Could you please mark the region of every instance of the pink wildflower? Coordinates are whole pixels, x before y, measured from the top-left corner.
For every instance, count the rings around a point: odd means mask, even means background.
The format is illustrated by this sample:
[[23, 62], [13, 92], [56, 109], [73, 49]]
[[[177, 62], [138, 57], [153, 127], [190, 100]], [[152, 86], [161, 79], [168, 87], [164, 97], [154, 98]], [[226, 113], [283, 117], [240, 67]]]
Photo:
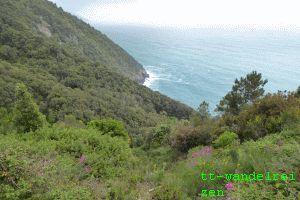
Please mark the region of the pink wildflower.
[[233, 183], [230, 182], [225, 185], [225, 186], [227, 190], [233, 190], [234, 186]]
[[80, 160], [79, 158], [79, 163], [83, 164], [85, 162], [86, 158], [84, 155], [81, 155]]

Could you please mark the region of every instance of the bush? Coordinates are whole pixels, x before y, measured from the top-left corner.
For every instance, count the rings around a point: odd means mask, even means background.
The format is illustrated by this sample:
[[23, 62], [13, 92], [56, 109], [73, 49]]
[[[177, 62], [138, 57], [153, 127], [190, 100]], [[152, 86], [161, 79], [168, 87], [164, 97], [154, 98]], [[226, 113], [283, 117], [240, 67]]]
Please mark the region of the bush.
[[218, 137], [214, 142], [213, 140], [213, 146], [217, 148], [223, 148], [227, 146], [231, 145], [238, 139], [238, 135], [236, 133], [228, 131], [225, 132]]
[[13, 132], [14, 129], [13, 124], [11, 121], [12, 121], [12, 114], [7, 111], [7, 109], [0, 107], [0, 134], [5, 134]]
[[112, 137], [119, 137], [129, 142], [130, 140], [128, 133], [126, 131], [122, 122], [112, 119], [104, 119], [100, 120], [94, 120], [88, 123], [88, 127], [91, 128], [95, 129], [99, 131], [103, 134], [106, 135], [106, 134]]
[[243, 141], [252, 139], [256, 140], [269, 134], [277, 133], [282, 131], [287, 124], [297, 120], [300, 101], [292, 95], [280, 92], [276, 94], [269, 94], [260, 99], [256, 100], [253, 104], [244, 106], [242, 111], [236, 116], [232, 117], [225, 115], [223, 117], [225, 120], [225, 124], [230, 127], [230, 130], [232, 130], [238, 134], [239, 138]]
[[162, 124], [154, 128], [148, 133], [147, 133], [145, 141], [145, 146], [147, 149], [151, 148], [155, 148], [160, 146], [168, 144], [169, 140], [170, 132], [171, 134], [171, 129], [170, 125]]
[[16, 101], [14, 109], [14, 123], [18, 131], [23, 133], [24, 132], [36, 131], [38, 128], [42, 127], [45, 122], [45, 119], [43, 115], [39, 112], [39, 108], [33, 100], [30, 93], [27, 90], [26, 86], [23, 84], [18, 84], [16, 90]]
[[97, 130], [87, 129], [78, 129], [70, 128], [66, 129], [56, 128], [45, 128], [31, 135], [36, 142], [52, 141], [55, 148], [60, 154], [67, 154], [76, 158], [81, 162], [83, 166], [83, 170], [88, 172], [87, 175], [93, 175], [96, 177], [102, 177], [107, 178], [111, 177], [120, 176], [124, 170], [129, 164], [132, 158], [131, 148], [130, 150], [128, 143], [121, 139], [116, 137], [114, 138], [108, 135], [101, 135]]
[[184, 153], [188, 152], [188, 150], [199, 145], [206, 145], [210, 143], [211, 141], [211, 136], [210, 134], [212, 130], [212, 128], [210, 124], [204, 124], [206, 125], [199, 126], [195, 128], [189, 127], [191, 126], [185, 126], [179, 127], [176, 131], [175, 135], [171, 138], [171, 146], [175, 149], [179, 151]]
[[85, 183], [94, 182], [96, 187], [99, 183], [99, 177], [102, 182], [125, 175], [133, 165], [134, 161], [132, 153], [127, 142], [117, 137], [112, 138], [108, 135], [100, 135], [98, 130], [88, 129], [80, 129], [70, 128], [66, 129], [54, 127], [55, 128], [43, 128], [27, 134], [12, 134], [0, 136], [0, 199], [6, 200], [17, 199], [95, 199], [92, 195], [92, 189]]

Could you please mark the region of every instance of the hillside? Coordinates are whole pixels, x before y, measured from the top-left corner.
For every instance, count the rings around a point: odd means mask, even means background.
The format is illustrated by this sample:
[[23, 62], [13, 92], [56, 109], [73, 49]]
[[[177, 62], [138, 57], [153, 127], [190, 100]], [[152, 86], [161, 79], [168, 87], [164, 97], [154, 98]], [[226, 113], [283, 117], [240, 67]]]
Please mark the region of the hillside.
[[[268, 81], [264, 79], [262, 74], [254, 71], [234, 81], [232, 88], [220, 101], [216, 108], [217, 116], [211, 115], [208, 102], [202, 102], [197, 111], [183, 104], [139, 84], [135, 74], [140, 74], [130, 63], [135, 61], [117, 46], [85, 23], [64, 12], [45, 0], [1, 0], [0, 13], [0, 200], [58, 200], [189, 200], [209, 199], [220, 200], [239, 200], [243, 199], [264, 200], [300, 200], [300, 87], [295, 91], [289, 91], [266, 94], [264, 88]], [[273, 174], [273, 179], [260, 179], [269, 173]], [[250, 174], [257, 174], [255, 181], [250, 180]], [[247, 178], [239, 181], [240, 175]]]
[[110, 117], [122, 120], [129, 127], [151, 126], [162, 116], [158, 113], [165, 113], [170, 116], [187, 119], [194, 110], [157, 92], [156, 93], [136, 82], [143, 82], [145, 75], [144, 69], [129, 55], [105, 36], [82, 21], [58, 8], [52, 3], [45, 0], [34, 0], [14, 1], [2, 0], [0, 11], [0, 93], [1, 102], [0, 106], [9, 107], [14, 100], [14, 90], [16, 82], [24, 82], [30, 89], [39, 105], [40, 109], [51, 123], [63, 120], [66, 115], [73, 115], [77, 119], [86, 122], [94, 118], [105, 117]]
[[[57, 8], [55, 4], [47, 1], [36, 0], [14, 1], [3, 0], [1, 3], [1, 11], [2, 25], [7, 25], [1, 28], [5, 29], [9, 27], [13, 27], [15, 37], [18, 37], [18, 34], [28, 34], [31, 40], [37, 39], [37, 36], [46, 37], [49, 42], [54, 42], [58, 44], [59, 48], [66, 49], [71, 47], [76, 48], [77, 54], [79, 60], [85, 57], [95, 62], [99, 62], [103, 65], [113, 69], [123, 75], [139, 82], [143, 82], [147, 74], [141, 65], [125, 51], [100, 32], [77, 18], [68, 13], [64, 12], [61, 8]], [[61, 52], [53, 52], [53, 54], [57, 54], [59, 58], [63, 59]], [[31, 48], [35, 48], [36, 44], [32, 44]], [[7, 34], [9, 34], [12, 30], [7, 30]], [[27, 57], [31, 55], [26, 54]], [[56, 51], [57, 49], [52, 50]]]

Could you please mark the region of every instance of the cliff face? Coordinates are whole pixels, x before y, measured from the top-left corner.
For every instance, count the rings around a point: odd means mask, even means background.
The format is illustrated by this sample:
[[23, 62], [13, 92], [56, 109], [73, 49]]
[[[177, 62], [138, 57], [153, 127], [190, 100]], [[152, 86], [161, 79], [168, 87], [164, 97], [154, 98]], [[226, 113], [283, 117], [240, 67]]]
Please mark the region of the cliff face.
[[144, 83], [146, 78], [149, 78], [149, 73], [148, 75], [145, 69], [143, 69], [139, 70], [139, 71], [135, 78], [134, 78], [138, 83], [143, 84]]

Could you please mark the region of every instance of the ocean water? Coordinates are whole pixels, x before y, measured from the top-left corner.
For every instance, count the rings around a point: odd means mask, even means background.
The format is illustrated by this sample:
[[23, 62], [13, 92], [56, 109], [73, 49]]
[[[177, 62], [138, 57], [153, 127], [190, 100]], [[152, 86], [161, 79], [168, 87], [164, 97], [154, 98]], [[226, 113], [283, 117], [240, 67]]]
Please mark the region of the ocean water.
[[210, 103], [210, 109], [213, 110], [221, 99], [231, 88], [235, 79], [245, 75], [253, 70], [260, 72], [269, 81], [265, 88], [267, 92], [274, 92], [288, 90], [295, 90], [300, 84], [300, 32], [292, 31], [265, 30], [217, 29], [193, 29], [157, 28], [130, 26], [118, 26], [98, 25], [97, 28], [104, 33], [128, 52], [142, 64], [149, 74], [150, 78], [146, 80], [144, 85], [156, 91], [158, 91], [195, 108], [204, 100]]

